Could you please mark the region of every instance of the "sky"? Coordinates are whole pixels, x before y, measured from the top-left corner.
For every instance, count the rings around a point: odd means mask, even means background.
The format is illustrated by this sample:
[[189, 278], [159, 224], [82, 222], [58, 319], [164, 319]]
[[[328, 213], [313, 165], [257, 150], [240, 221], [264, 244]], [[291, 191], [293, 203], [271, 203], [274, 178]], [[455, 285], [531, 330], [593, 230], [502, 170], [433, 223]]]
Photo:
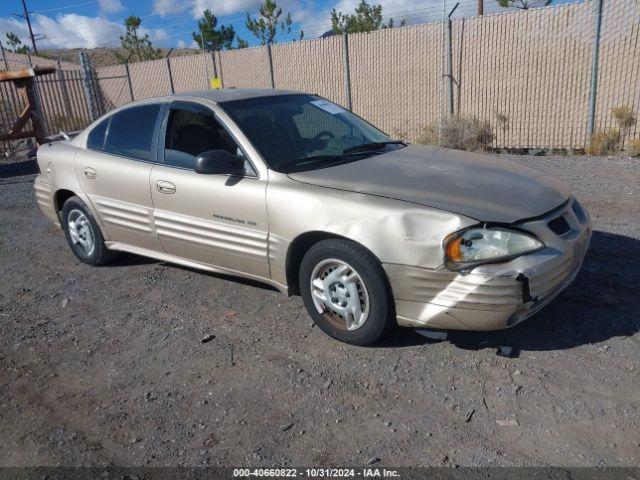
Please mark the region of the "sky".
[[[195, 29], [204, 9], [210, 9], [219, 18], [219, 24], [233, 25], [238, 35], [252, 46], [260, 43], [246, 28], [245, 21], [247, 12], [255, 16], [262, 0], [26, 0], [35, 34], [44, 35], [37, 43], [38, 49], [111, 47], [120, 45], [119, 36], [124, 32], [123, 21], [130, 13], [142, 18], [142, 33], [148, 33], [155, 46], [168, 47], [195, 47], [191, 33]], [[299, 38], [301, 29], [307, 38], [318, 37], [330, 28], [330, 12], [333, 8], [343, 12], [352, 12], [359, 0], [278, 0], [278, 5], [292, 16], [293, 22], [290, 33], [279, 32], [275, 40], [281, 43]], [[439, 20], [442, 16], [443, 2], [448, 10], [458, 1], [460, 5], [452, 18], [475, 15], [478, 0], [374, 0], [370, 3], [382, 4], [385, 20], [393, 18], [398, 24], [402, 19], [409, 25]], [[26, 22], [21, 18], [14, 16], [12, 12], [22, 13], [21, 0], [1, 0], [0, 5], [0, 39], [6, 47], [6, 32], [12, 32], [18, 35], [25, 44], [29, 44]], [[485, 14], [504, 10], [493, 0], [485, 0]], [[569, 3], [570, 0], [555, 0], [555, 3]]]

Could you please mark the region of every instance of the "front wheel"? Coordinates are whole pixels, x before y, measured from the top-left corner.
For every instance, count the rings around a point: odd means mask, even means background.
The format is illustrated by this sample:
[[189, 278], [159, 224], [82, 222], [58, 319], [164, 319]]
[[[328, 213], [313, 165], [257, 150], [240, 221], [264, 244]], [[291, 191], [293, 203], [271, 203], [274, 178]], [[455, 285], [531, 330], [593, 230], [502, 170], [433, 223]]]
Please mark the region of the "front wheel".
[[299, 278], [301, 295], [309, 313], [317, 325], [328, 335], [343, 342], [358, 345], [368, 345], [381, 339], [395, 324], [393, 302], [384, 271], [378, 260], [364, 248], [351, 241], [339, 239], [329, 239], [317, 243], [311, 247], [302, 260]]

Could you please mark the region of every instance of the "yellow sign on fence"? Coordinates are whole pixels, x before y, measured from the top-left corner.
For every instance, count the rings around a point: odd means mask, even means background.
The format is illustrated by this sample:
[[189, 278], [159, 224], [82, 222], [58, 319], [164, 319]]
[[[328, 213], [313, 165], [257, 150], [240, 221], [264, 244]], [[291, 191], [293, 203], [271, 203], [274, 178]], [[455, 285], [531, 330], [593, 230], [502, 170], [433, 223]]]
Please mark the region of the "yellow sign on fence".
[[222, 83], [220, 78], [218, 77], [214, 77], [212, 78], [211, 79], [211, 87], [214, 89], [221, 89], [222, 87]]

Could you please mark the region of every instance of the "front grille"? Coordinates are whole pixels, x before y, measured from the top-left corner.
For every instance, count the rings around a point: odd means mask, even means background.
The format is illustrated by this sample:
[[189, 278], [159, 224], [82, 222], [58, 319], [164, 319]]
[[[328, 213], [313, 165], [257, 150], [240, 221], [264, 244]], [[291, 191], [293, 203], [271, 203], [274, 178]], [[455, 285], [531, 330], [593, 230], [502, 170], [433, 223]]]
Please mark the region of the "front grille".
[[552, 231], [558, 235], [563, 235], [570, 231], [571, 227], [564, 217], [565, 216], [561, 216], [554, 219], [547, 223], [548, 226]]

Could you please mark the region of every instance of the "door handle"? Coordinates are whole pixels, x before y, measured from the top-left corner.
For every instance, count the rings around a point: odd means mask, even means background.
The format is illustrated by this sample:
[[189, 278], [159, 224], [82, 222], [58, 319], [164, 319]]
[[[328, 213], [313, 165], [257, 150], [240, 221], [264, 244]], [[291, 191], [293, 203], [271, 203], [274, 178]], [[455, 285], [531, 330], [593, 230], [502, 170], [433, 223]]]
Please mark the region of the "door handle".
[[160, 180], [156, 182], [156, 188], [160, 193], [167, 194], [172, 194], [176, 192], [176, 188], [174, 184], [170, 182]]
[[96, 170], [90, 167], [86, 167], [84, 170], [84, 174], [88, 179], [92, 179], [96, 178], [97, 174]]

